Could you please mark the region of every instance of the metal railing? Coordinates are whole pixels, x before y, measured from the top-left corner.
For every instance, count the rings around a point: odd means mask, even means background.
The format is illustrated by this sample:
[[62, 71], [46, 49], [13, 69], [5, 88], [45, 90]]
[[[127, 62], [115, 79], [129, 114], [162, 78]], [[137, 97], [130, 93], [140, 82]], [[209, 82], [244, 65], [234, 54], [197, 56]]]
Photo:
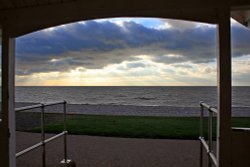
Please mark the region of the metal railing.
[[[212, 167], [212, 163], [215, 167], [218, 167], [218, 162], [216, 157], [214, 153], [213, 142], [213, 116], [218, 114], [217, 109], [211, 106], [210, 106], [203, 102], [200, 102], [201, 111], [200, 114], [200, 134], [199, 138], [200, 142], [200, 167], [204, 166], [203, 165], [203, 149], [205, 148], [206, 151], [209, 158], [208, 159], [208, 167]], [[204, 121], [204, 109], [205, 109], [209, 112], [208, 117], [208, 143], [206, 142], [203, 131], [204, 131], [203, 125]]]
[[232, 131], [240, 131], [243, 132], [241, 131], [246, 132], [250, 132], [250, 128], [238, 127], [232, 127]]
[[[66, 121], [67, 111], [67, 107], [66, 109], [67, 102], [65, 101], [62, 102], [51, 103], [45, 104], [40, 104], [29, 106], [17, 108], [14, 110], [17, 112], [26, 111], [28, 110], [40, 108], [41, 110], [41, 140], [40, 142], [29, 147], [17, 153], [16, 154], [16, 158], [17, 158], [31, 151], [40, 147], [42, 147], [42, 167], [45, 167], [46, 165], [46, 144], [58, 138], [63, 136], [64, 138], [63, 144], [64, 148], [64, 158], [61, 163], [66, 163], [68, 162], [67, 155], [67, 133], [68, 135]], [[56, 105], [63, 105], [63, 118], [64, 128], [62, 132], [58, 134], [47, 139], [45, 139], [45, 107], [49, 106], [53, 106]]]

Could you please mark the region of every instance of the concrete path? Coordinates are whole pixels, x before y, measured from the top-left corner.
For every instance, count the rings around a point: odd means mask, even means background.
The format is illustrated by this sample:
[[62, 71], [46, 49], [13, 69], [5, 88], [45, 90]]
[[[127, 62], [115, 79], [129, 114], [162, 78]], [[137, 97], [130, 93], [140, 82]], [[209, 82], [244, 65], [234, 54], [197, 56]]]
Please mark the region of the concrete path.
[[[124, 138], [104, 137], [100, 137], [76, 135], [68, 135], [69, 157], [76, 162], [77, 167], [198, 167], [199, 161], [199, 142], [192, 140], [179, 140], [157, 139], [140, 139]], [[47, 167], [55, 167], [63, 158], [63, 146], [62, 139], [59, 139], [47, 145]], [[17, 160], [18, 167], [42, 167], [41, 162], [41, 149], [38, 149], [21, 157]], [[24, 148], [39, 141], [40, 137], [40, 134], [17, 132], [17, 150], [19, 151]]]

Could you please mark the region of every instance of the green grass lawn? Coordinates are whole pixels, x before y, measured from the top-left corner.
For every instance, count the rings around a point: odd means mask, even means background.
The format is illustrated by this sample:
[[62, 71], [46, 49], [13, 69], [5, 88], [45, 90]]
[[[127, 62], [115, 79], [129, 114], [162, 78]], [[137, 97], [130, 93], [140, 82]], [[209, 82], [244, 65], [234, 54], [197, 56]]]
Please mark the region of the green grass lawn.
[[[186, 139], [197, 139], [199, 135], [199, 117], [150, 117], [128, 116], [108, 116], [80, 115], [76, 115], [72, 116], [68, 119], [68, 130], [70, 134], [74, 134], [104, 136], [126, 137], [145, 138], [163, 138]], [[46, 126], [46, 132], [51, 133], [57, 133], [62, 131], [63, 127], [62, 121], [57, 121]], [[250, 127], [250, 118], [233, 118], [233, 126], [244, 127]], [[205, 135], [207, 132], [207, 123], [205, 119], [204, 123], [204, 127]], [[40, 128], [34, 128], [30, 131], [36, 132], [40, 132]], [[214, 123], [214, 130], [216, 125]]]

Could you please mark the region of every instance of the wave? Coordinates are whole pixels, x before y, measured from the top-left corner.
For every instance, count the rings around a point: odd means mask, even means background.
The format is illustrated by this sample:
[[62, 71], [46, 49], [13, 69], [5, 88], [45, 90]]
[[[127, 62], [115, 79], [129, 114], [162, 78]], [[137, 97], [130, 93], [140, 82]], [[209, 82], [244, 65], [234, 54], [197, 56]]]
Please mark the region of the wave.
[[146, 100], [154, 100], [158, 98], [156, 97], [137, 97], [133, 99]]

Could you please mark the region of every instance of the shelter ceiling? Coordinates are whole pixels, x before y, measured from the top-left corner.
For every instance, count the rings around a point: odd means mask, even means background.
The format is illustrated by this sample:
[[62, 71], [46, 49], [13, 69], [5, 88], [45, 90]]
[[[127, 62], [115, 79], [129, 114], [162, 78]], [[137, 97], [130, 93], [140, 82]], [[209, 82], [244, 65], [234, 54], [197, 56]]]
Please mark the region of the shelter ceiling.
[[111, 0], [93, 0], [89, 1], [83, 0], [0, 0], [0, 19], [1, 25], [6, 24], [9, 28], [10, 34], [13, 36], [17, 36], [21, 35], [45, 28], [77, 21], [84, 20], [108, 17], [151, 17], [170, 18], [187, 20], [211, 23], [216, 23], [217, 19], [217, 11], [219, 7], [229, 6], [233, 10], [237, 10], [233, 16], [246, 25], [249, 21], [246, 20], [247, 16], [246, 14], [238, 13], [246, 9], [250, 9], [250, 0], [226, 0], [222, 3], [224, 1], [212, 0], [152, 0], [127, 0], [123, 1]]
[[13, 9], [26, 8], [42, 6], [54, 4], [61, 4], [66, 2], [75, 1], [73, 0], [4, 0], [0, 1], [0, 10], [8, 10]]

